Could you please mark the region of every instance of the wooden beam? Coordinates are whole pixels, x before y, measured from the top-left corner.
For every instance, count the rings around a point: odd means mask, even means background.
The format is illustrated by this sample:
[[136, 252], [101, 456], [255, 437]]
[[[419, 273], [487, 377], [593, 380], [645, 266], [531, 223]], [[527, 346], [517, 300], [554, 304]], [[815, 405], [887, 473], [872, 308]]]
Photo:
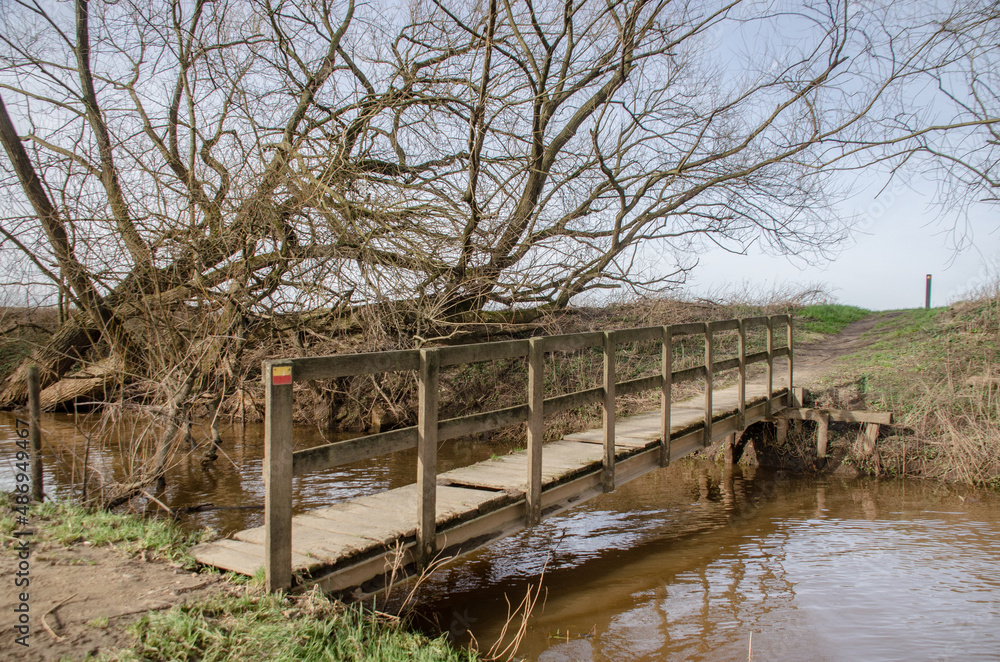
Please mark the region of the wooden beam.
[[814, 408], [789, 408], [781, 411], [780, 416], [792, 420], [806, 420], [819, 421], [822, 415], [826, 415], [830, 421], [852, 423], [870, 423], [880, 425], [892, 425], [894, 421], [894, 415], [890, 412], [859, 411], [841, 410], [830, 410]]
[[739, 368], [738, 383], [738, 399], [739, 405], [737, 426], [740, 431], [744, 430], [746, 402], [746, 324], [741, 322], [739, 326], [738, 333]]
[[615, 429], [616, 407], [616, 344], [615, 332], [604, 332], [604, 384], [603, 420], [604, 448], [602, 481], [604, 492], [613, 492], [615, 485]]
[[293, 437], [292, 414], [294, 368], [291, 360], [265, 361], [262, 367], [265, 395], [265, 429], [263, 471], [265, 490], [265, 584], [268, 591], [288, 590], [292, 584], [292, 511]]
[[376, 352], [290, 359], [290, 363], [294, 366], [293, 372], [295, 381], [306, 381], [320, 379], [333, 379], [341, 377], [395, 371], [417, 370], [419, 366], [419, 357], [418, 350], [403, 350], [399, 351]]
[[667, 467], [671, 460], [671, 442], [670, 438], [671, 422], [672, 374], [672, 334], [671, 327], [665, 325], [662, 330], [663, 336], [662, 351], [661, 411], [661, 440], [659, 462], [661, 467]]
[[539, 338], [531, 338], [530, 343], [528, 365], [528, 405], [527, 440], [529, 460], [528, 464], [527, 499], [527, 525], [532, 526], [538, 524], [541, 520], [542, 462], [542, 450], [544, 438], [544, 352]]
[[766, 350], [767, 354], [766, 365], [766, 401], [768, 404], [767, 416], [771, 416], [770, 404], [773, 394], [773, 363], [774, 357], [773, 318], [768, 316], [766, 326]]
[[713, 404], [712, 406], [713, 394], [713, 359], [714, 347], [712, 327], [710, 323], [705, 323], [705, 396], [704, 401], [705, 411], [704, 446], [708, 447], [711, 443], [712, 433]]
[[821, 413], [817, 419], [817, 458], [821, 460], [825, 460], [827, 452], [828, 440], [829, 414]]
[[[787, 332], [787, 386], [791, 395], [794, 389], [793, 374], [793, 324], [790, 316], [786, 316]], [[796, 406], [789, 399], [789, 406]], [[799, 401], [797, 406], [802, 406], [803, 402]]]
[[439, 377], [439, 355], [437, 349], [421, 349], [418, 379], [418, 447], [417, 470], [417, 544], [416, 555], [418, 566], [425, 568], [433, 560], [436, 534], [436, 487], [437, 465]]
[[512, 340], [506, 341], [457, 345], [439, 348], [440, 354], [440, 366], [444, 367], [454, 365], [517, 358], [527, 356], [529, 349], [527, 340]]
[[39, 369], [37, 365], [29, 365], [27, 372], [27, 382], [29, 413], [29, 424], [28, 428], [30, 455], [31, 498], [34, 502], [41, 503], [43, 499], [43, 478], [41, 448], [40, 401], [40, 388]]

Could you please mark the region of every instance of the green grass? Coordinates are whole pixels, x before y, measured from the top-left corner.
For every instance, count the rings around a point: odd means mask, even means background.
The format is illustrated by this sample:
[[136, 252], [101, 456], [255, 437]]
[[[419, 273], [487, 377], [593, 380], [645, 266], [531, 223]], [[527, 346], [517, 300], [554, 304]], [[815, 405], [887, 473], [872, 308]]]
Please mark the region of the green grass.
[[364, 661], [383, 662], [402, 660], [454, 662], [479, 659], [474, 652], [453, 648], [444, 636], [434, 639], [407, 630], [404, 622], [371, 613], [357, 605], [347, 606], [330, 600], [317, 592], [294, 598], [254, 591], [244, 591], [236, 595], [221, 595], [142, 618], [131, 629], [138, 641], [131, 647], [102, 659], [120, 661], [193, 661], [210, 662], [226, 660]]
[[794, 314], [799, 331], [814, 334], [835, 334], [844, 330], [850, 323], [864, 319], [872, 315], [871, 311], [859, 307], [835, 304], [817, 304], [803, 307]]
[[[194, 559], [188, 555], [188, 549], [206, 536], [205, 532], [185, 533], [172, 522], [126, 514], [118, 514], [98, 509], [88, 509], [72, 503], [47, 501], [30, 507], [29, 518], [33, 526], [39, 528], [39, 535], [65, 545], [72, 545], [85, 541], [96, 546], [112, 546], [130, 553], [148, 552], [152, 556], [194, 566]], [[0, 535], [9, 536], [18, 528], [12, 515], [11, 495], [3, 492], [0, 496]]]

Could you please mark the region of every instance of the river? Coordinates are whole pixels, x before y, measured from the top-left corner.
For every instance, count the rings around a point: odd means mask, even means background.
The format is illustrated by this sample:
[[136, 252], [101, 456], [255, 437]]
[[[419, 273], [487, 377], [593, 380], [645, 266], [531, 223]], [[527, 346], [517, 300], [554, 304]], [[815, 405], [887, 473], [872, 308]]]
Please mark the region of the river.
[[[508, 601], [516, 606], [541, 576], [541, 595], [522, 634], [517, 658], [550, 662], [565, 660], [1000, 660], [1000, 495], [992, 491], [930, 482], [799, 476], [779, 471], [736, 467], [732, 472], [710, 462], [681, 460], [517, 535], [498, 541], [441, 569], [416, 590], [418, 624], [431, 632], [449, 631], [456, 641], [486, 650], [499, 638], [508, 616]], [[260, 506], [264, 497], [260, 478], [261, 426], [248, 426], [224, 432], [223, 456], [205, 467], [198, 450], [173, 467], [160, 499], [173, 508], [211, 503], [223, 507]], [[300, 510], [412, 482], [416, 456], [408, 452], [297, 479], [294, 506]], [[46, 490], [58, 497], [80, 488], [85, 439], [66, 416], [46, 415]], [[188, 529], [210, 526], [224, 533], [261, 523], [261, 510], [211, 510], [185, 515], [181, 522]], [[473, 442], [455, 442], [441, 448], [441, 470], [471, 463], [504, 451]], [[14, 416], [0, 414], [0, 490], [13, 487]], [[91, 448], [89, 462], [102, 471], [120, 474], [126, 464], [118, 452]], [[296, 433], [301, 447], [324, 442], [320, 432], [303, 428]], [[508, 628], [507, 643], [521, 621], [516, 617]], [[394, 602], [406, 591], [397, 587]]]

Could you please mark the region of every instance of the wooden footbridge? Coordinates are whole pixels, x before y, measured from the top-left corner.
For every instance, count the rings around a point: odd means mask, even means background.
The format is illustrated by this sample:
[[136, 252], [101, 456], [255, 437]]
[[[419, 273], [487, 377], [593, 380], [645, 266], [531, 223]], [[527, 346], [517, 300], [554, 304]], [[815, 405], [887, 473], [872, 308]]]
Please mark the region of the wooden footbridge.
[[[253, 576], [263, 566], [268, 590], [297, 590], [317, 584], [327, 591], [370, 593], [418, 571], [437, 559], [458, 556], [522, 529], [724, 438], [731, 444], [734, 433], [794, 405], [791, 317], [778, 316], [573, 334], [426, 349], [266, 361], [262, 369], [266, 393], [264, 480], [266, 490], [265, 525], [236, 533], [233, 538], [196, 546], [191, 552], [200, 563]], [[418, 423], [414, 426], [293, 452], [293, 383], [394, 371], [417, 371]], [[416, 483], [292, 516], [292, 477], [407, 449], [417, 447]], [[438, 421], [439, 375], [443, 367], [526, 357], [528, 370], [526, 402], [517, 406]], [[438, 474], [437, 449], [443, 441], [526, 423], [527, 450]], [[547, 398], [545, 394], [545, 357], [601, 347], [604, 359], [603, 386]], [[660, 374], [618, 382], [616, 350], [623, 343], [656, 343], [663, 348]], [[603, 406], [603, 426], [543, 444], [546, 416], [594, 403]], [[616, 420], [616, 397], [652, 390], [660, 391], [660, 410]], [[703, 364], [675, 371], [677, 338], [704, 335]], [[671, 404], [672, 388], [680, 382], [704, 380], [704, 397]], [[733, 357], [717, 358], [717, 336], [724, 332], [738, 336]], [[747, 334], [764, 327], [767, 349], [748, 354]], [[713, 388], [713, 378], [721, 372], [738, 370], [737, 384], [723, 389]], [[775, 360], [785, 356], [788, 375], [783, 388], [774, 388]], [[765, 363], [763, 381], [747, 380], [747, 366]]]

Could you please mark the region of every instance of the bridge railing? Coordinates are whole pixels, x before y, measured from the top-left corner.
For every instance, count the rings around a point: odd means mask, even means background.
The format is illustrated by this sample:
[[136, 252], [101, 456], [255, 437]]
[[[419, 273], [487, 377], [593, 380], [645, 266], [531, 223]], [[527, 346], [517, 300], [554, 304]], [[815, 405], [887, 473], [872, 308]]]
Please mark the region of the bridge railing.
[[[615, 483], [615, 398], [651, 390], [660, 390], [661, 410], [660, 464], [665, 466], [670, 463], [671, 391], [674, 384], [701, 379], [705, 382], [704, 445], [712, 442], [713, 375], [728, 370], [739, 369], [737, 429], [743, 430], [746, 407], [746, 366], [764, 361], [768, 409], [774, 392], [774, 359], [787, 356], [788, 398], [792, 398], [793, 359], [792, 322], [788, 315], [534, 337], [529, 339], [407, 350], [264, 361], [262, 373], [266, 396], [264, 477], [265, 487], [265, 580], [269, 590], [287, 589], [292, 584], [291, 559], [292, 482], [295, 475], [332, 468], [417, 446], [417, 519], [415, 559], [422, 564], [433, 557], [436, 526], [437, 449], [440, 442], [526, 422], [527, 426], [527, 525], [539, 522], [541, 514], [543, 437], [545, 416], [598, 402], [603, 408], [603, 490], [612, 491]], [[418, 392], [418, 425], [297, 451], [293, 450], [293, 383], [396, 371], [416, 371]], [[528, 365], [527, 399], [524, 404], [439, 421], [439, 375], [443, 367], [526, 357]], [[577, 351], [590, 348], [602, 348], [604, 361], [602, 386], [544, 398], [545, 355]], [[662, 346], [661, 374], [618, 382], [616, 354], [618, 344], [654, 341]], [[704, 365], [675, 370], [673, 364], [674, 339], [683, 336], [704, 335]], [[738, 331], [738, 356], [716, 361], [716, 333]], [[758, 326], [766, 327], [766, 350], [747, 354], [747, 331]], [[787, 344], [779, 348], [775, 342], [775, 329], [785, 326]]]

